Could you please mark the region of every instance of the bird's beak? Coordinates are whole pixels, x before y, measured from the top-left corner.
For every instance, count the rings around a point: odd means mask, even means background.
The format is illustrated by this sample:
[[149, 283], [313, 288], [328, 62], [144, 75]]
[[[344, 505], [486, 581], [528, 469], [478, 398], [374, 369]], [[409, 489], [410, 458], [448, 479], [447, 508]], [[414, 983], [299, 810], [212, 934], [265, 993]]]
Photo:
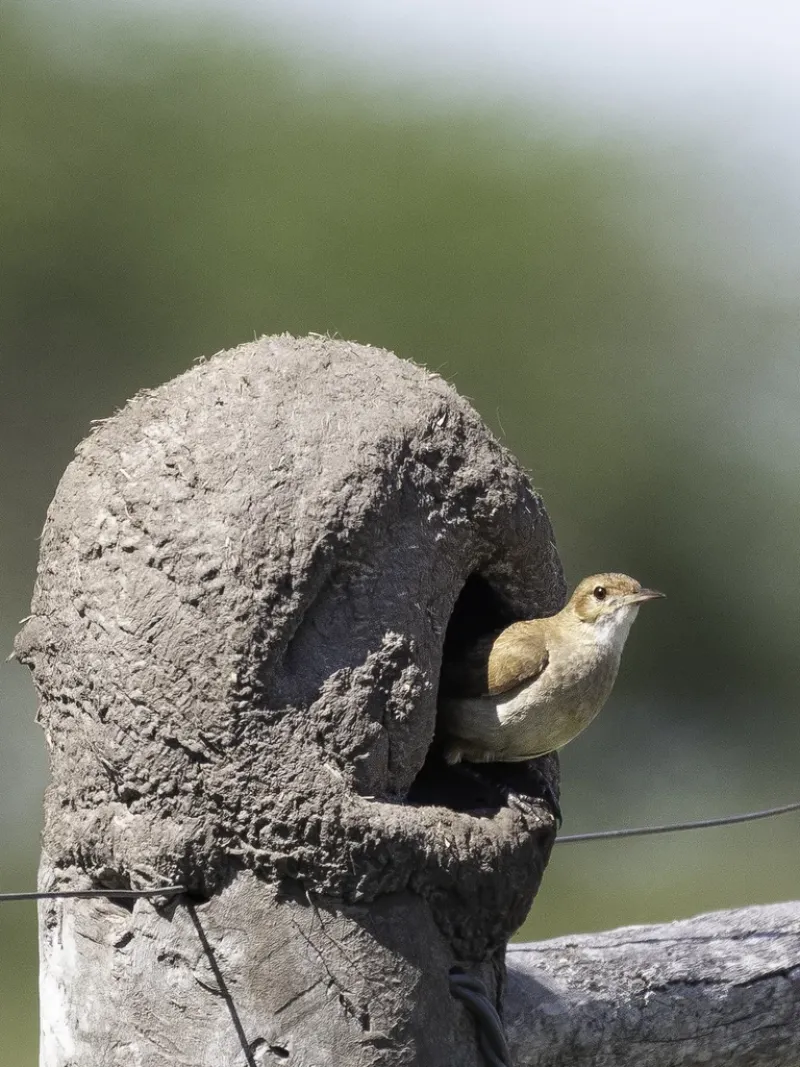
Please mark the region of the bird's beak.
[[661, 592], [654, 590], [643, 588], [637, 593], [630, 595], [629, 603], [640, 603], [661, 598], [665, 598], [665, 594]]

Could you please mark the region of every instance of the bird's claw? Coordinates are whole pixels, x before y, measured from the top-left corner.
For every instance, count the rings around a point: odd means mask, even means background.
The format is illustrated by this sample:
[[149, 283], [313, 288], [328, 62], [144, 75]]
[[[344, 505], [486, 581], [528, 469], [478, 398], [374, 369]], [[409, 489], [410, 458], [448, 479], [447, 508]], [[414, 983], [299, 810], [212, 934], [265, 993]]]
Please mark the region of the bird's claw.
[[554, 816], [557, 831], [561, 826], [563, 821], [561, 808], [558, 793], [551, 783], [550, 777], [543, 769], [541, 764], [529, 763], [526, 767], [525, 776], [526, 792], [535, 797], [542, 800]]
[[561, 827], [563, 820], [559, 801], [553, 789], [543, 777], [539, 796], [524, 796], [509, 787], [506, 793], [506, 799], [508, 806], [514, 808], [524, 814], [529, 814], [538, 802], [543, 801], [550, 810], [554, 817], [557, 831]]
[[[537, 805], [543, 803], [553, 814], [558, 830], [562, 823], [562, 814], [558, 796], [545, 773], [535, 765], [520, 763], [470, 764], [458, 763], [459, 773], [471, 779], [483, 789], [494, 793], [498, 805], [502, 803], [528, 816], [532, 815]], [[488, 795], [486, 801], [487, 806], [492, 807], [492, 801]]]

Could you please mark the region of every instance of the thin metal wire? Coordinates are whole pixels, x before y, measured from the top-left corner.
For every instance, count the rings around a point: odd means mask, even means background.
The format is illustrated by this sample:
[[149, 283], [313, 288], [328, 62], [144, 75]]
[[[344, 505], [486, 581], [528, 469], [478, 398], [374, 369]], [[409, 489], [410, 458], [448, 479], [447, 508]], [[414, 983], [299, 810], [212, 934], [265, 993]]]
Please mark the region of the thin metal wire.
[[556, 838], [555, 844], [560, 844], [633, 837], [725, 826], [772, 817], [800, 810], [800, 800], [787, 805], [753, 812], [711, 819], [672, 824], [594, 832], [562, 836]]
[[[726, 826], [763, 819], [800, 811], [800, 800], [783, 806], [718, 818], [646, 827], [627, 828], [560, 836], [556, 838], [555, 844], [562, 844], [645, 836]], [[80, 890], [42, 891], [7, 893], [0, 893], [0, 903], [14, 901], [30, 901], [61, 898], [84, 899], [98, 897], [110, 899], [125, 899], [180, 895], [187, 892], [186, 887], [173, 885], [158, 888], [142, 889], [102, 889]]]
[[241, 1018], [209, 939], [194, 905], [191, 901], [187, 901], [186, 906], [189, 916], [197, 934], [217, 984], [217, 992], [223, 999], [226, 1005], [246, 1062], [247, 1067], [257, 1067], [253, 1051], [254, 1045], [248, 1041]]
[[450, 972], [450, 987], [451, 995], [462, 1001], [474, 1017], [480, 1049], [489, 1067], [510, 1067], [511, 1059], [502, 1021], [496, 1008], [489, 998], [486, 986], [477, 976], [467, 974], [458, 970]]
[[165, 896], [173, 896], [187, 892], [184, 886], [167, 886], [166, 887], [136, 890], [132, 889], [103, 889], [81, 890], [41, 891], [10, 893], [0, 893], [0, 902], [67, 898], [80, 899], [99, 897], [114, 899], [121, 898], [126, 899], [142, 897]]

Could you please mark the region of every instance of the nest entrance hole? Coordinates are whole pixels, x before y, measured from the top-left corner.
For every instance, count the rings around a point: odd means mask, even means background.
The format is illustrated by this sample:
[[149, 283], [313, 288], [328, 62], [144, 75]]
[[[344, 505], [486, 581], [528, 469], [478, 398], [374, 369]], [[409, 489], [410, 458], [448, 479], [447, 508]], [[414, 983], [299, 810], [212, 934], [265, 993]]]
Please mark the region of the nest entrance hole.
[[[461, 811], [496, 809], [505, 803], [505, 790], [494, 787], [489, 776], [478, 775], [467, 765], [448, 766], [444, 761], [438, 737], [434, 737], [427, 759], [411, 788], [408, 797], [409, 802], [425, 805], [438, 805]], [[442, 673], [446, 671], [448, 664], [457, 662], [474, 642], [482, 637], [499, 631], [519, 618], [511, 609], [507, 600], [487, 578], [476, 572], [469, 576], [456, 600], [448, 625], [443, 646], [442, 661]], [[493, 765], [497, 769], [509, 765]]]
[[458, 659], [469, 645], [482, 636], [499, 631], [519, 618], [511, 609], [508, 602], [491, 582], [478, 573], [473, 573], [467, 580], [455, 603], [447, 629], [443, 649], [443, 664]]

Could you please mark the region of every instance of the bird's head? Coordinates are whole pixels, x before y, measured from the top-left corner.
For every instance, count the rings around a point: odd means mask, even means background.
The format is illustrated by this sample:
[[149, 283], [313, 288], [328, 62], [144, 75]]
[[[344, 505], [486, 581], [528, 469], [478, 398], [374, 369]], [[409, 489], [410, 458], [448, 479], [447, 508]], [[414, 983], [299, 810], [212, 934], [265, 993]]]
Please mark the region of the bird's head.
[[664, 597], [663, 593], [642, 587], [638, 581], [626, 575], [618, 573], [601, 573], [583, 579], [578, 585], [564, 610], [570, 612], [582, 622], [605, 628], [629, 627], [635, 618], [640, 604], [650, 600]]

